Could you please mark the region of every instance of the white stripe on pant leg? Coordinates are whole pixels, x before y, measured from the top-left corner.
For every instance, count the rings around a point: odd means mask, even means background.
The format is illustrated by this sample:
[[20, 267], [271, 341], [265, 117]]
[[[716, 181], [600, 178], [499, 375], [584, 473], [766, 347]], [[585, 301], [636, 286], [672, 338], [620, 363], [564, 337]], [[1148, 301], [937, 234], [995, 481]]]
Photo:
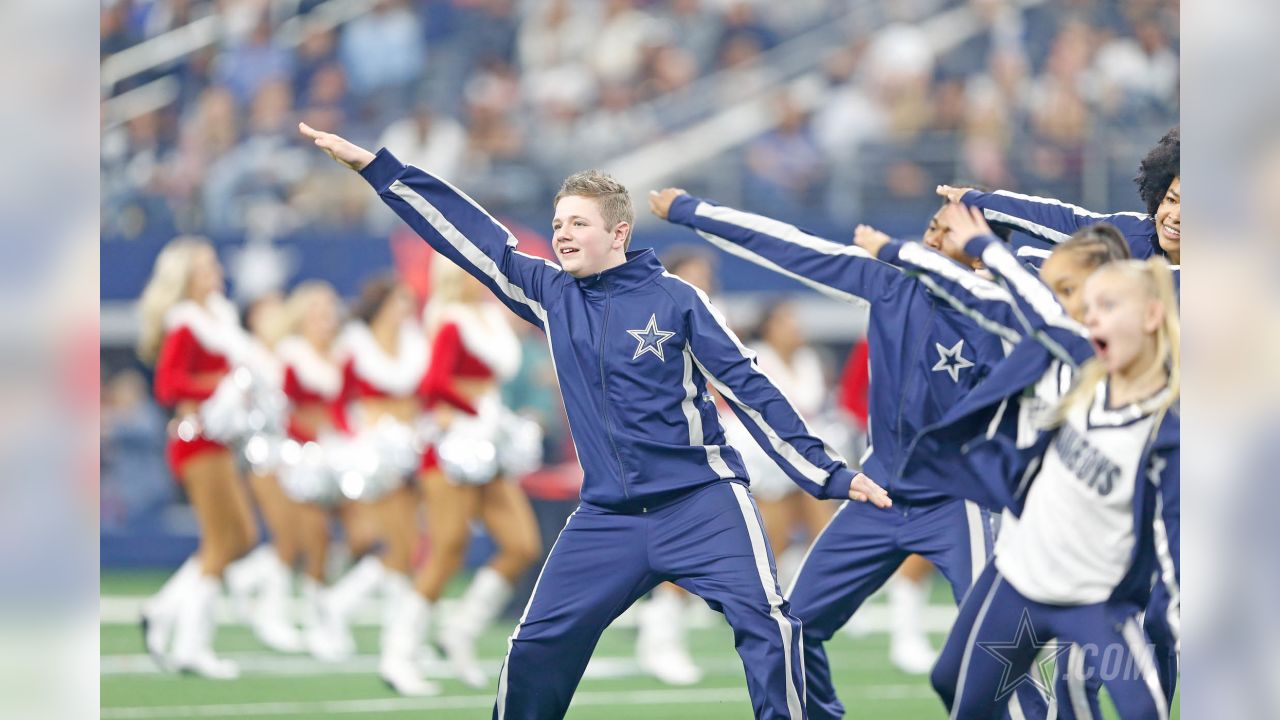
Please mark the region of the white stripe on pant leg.
[[729, 483], [742, 512], [763, 591], [770, 607], [770, 615], [778, 624], [782, 641], [788, 711], [793, 720], [800, 720], [805, 717], [802, 701], [792, 678], [792, 652], [793, 628], [781, 609], [783, 599], [776, 586], [776, 580], [770, 567], [764, 530], [748, 491], [738, 483]]
[[1065, 677], [1072, 709], [1077, 720], [1093, 720], [1092, 711], [1087, 694], [1087, 687], [1085, 679], [1084, 654], [1083, 649], [1078, 645], [1073, 643], [1069, 648], [1063, 673]]
[[[1058, 698], [1055, 692], [1049, 692], [1047, 699], [1047, 703], [1046, 720], [1057, 720], [1058, 716]], [[1054, 647], [1056, 648], [1056, 643]]]
[[1008, 708], [1011, 720], [1026, 720], [1026, 716], [1021, 707], [1020, 700], [1016, 689], [1009, 697]]
[[547, 559], [539, 573], [532, 590], [529, 599], [517, 625], [509, 637], [507, 652], [502, 667], [499, 679], [496, 702], [498, 720], [504, 720], [506, 708], [506, 702], [508, 671], [508, 666], [513, 645], [536, 597], [539, 585], [546, 567], [549, 563], [560, 538], [572, 519], [576, 514], [577, 508], [570, 515], [548, 554]]
[[844, 511], [851, 500], [846, 499], [840, 505], [824, 527], [813, 540], [803, 556], [792, 577], [789, 585], [785, 592], [785, 596], [789, 601], [794, 591], [796, 583], [801, 575], [813, 550], [827, 531], [834, 525], [838, 516]]
[[1169, 713], [1164, 693], [1155, 670], [1153, 654], [1145, 642], [1145, 635], [1133, 617], [1126, 620], [1122, 628], [1122, 634], [1133, 657], [1134, 664], [1151, 694], [1156, 708], [1159, 720], [1168, 720]]
[[957, 712], [960, 705], [971, 655], [976, 642], [976, 636], [987, 614], [990, 605], [998, 588], [1002, 578], [997, 574], [988, 593], [985, 598], [969, 634], [962, 658], [962, 662], [956, 686], [956, 690], [950, 715], [951, 720], [957, 720]]
[[969, 500], [964, 500], [964, 507], [967, 520], [971, 561], [971, 570], [970, 587], [974, 584], [984, 570], [989, 552], [986, 540], [984, 510], [976, 503]]

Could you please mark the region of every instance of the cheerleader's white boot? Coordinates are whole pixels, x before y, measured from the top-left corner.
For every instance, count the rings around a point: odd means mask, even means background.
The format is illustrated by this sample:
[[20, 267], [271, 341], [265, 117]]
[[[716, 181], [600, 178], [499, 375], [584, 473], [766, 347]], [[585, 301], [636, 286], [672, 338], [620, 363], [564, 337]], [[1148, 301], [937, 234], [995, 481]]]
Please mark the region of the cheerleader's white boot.
[[385, 580], [384, 617], [381, 638], [379, 673], [383, 681], [399, 694], [407, 696], [427, 696], [440, 694], [440, 686], [424, 678], [418, 663], [418, 654], [429, 619], [430, 608], [427, 602], [413, 587], [408, 577], [389, 571]]
[[890, 620], [890, 662], [907, 674], [922, 675], [930, 672], [937, 658], [937, 652], [931, 645], [923, 628], [923, 613], [926, 601], [927, 585], [895, 574], [888, 583], [888, 600]]
[[270, 649], [284, 653], [298, 653], [304, 650], [303, 638], [291, 616], [292, 573], [273, 549], [262, 561], [261, 574], [257, 598], [253, 605], [253, 611], [250, 624], [256, 637]]
[[174, 635], [172, 660], [175, 670], [212, 679], [227, 680], [239, 677], [239, 668], [234, 662], [219, 658], [214, 654], [212, 646], [216, 623], [214, 615], [215, 605], [220, 593], [220, 584], [217, 578], [200, 575], [192, 584], [190, 591], [184, 596], [182, 606], [179, 610]]
[[193, 554], [164, 584], [158, 592], [144, 604], [141, 612], [140, 623], [146, 649], [154, 662], [163, 670], [172, 670], [172, 662], [169, 656], [169, 650], [178, 613], [182, 606], [183, 599], [200, 575], [200, 562]]
[[481, 689], [489, 683], [488, 676], [478, 661], [475, 646], [478, 638], [510, 601], [513, 590], [511, 584], [496, 571], [486, 565], [477, 572], [447, 624], [441, 628], [440, 643], [453, 670], [459, 680], [472, 688]]
[[351, 617], [362, 604], [384, 586], [385, 578], [390, 574], [375, 555], [365, 555], [321, 595], [321, 618], [331, 636], [330, 641], [337, 660], [348, 658], [354, 654], [356, 647], [350, 628]]
[[696, 684], [702, 680], [702, 670], [697, 667], [687, 649], [686, 638], [684, 597], [676, 591], [660, 587], [653, 594], [653, 598], [640, 610], [638, 620], [637, 661], [642, 670], [665, 684], [676, 686], [686, 686]]

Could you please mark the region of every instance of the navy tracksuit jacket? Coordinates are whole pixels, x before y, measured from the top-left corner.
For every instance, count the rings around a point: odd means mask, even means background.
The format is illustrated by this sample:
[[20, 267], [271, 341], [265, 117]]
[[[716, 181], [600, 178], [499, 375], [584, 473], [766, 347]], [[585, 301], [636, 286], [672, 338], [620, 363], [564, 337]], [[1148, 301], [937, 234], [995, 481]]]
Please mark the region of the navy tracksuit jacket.
[[[1104, 221], [1114, 226], [1123, 234], [1134, 259], [1144, 259], [1154, 256], [1168, 256], [1159, 243], [1154, 217], [1140, 212], [1097, 213], [1054, 199], [1020, 194], [1004, 190], [989, 192], [971, 190], [963, 195], [961, 201], [965, 204], [982, 210], [985, 218], [994, 226], [1020, 231], [1047, 243], [1054, 244], [1067, 240], [1075, 231]], [[1029, 246], [1018, 248], [1018, 256], [1037, 270], [1050, 252]], [[1180, 289], [1180, 265], [1172, 265], [1175, 287]]]
[[[870, 448], [862, 463], [863, 471], [888, 491], [895, 506], [884, 510], [860, 503], [845, 503], [812, 545], [786, 597], [803, 625], [809, 713], [812, 718], [839, 718], [845, 711], [836, 695], [823, 643], [845, 624], [862, 602], [885, 582], [909, 554], [918, 553], [933, 561], [951, 584], [958, 604], [986, 563], [994, 541], [991, 517], [975, 503], [957, 500], [938, 484], [962, 469], [961, 462], [939, 474], [932, 468], [902, 472], [906, 447], [914, 436], [964, 398], [1005, 355], [1005, 342], [1015, 342], [1019, 336], [1011, 331], [1007, 338], [982, 327], [977, 320], [932, 292], [928, 278], [917, 278], [854, 247], [816, 237], [795, 226], [684, 195], [673, 200], [668, 220], [691, 227], [715, 246], [797, 280], [839, 300], [870, 303], [868, 338], [871, 385], [868, 397]], [[1044, 703], [1035, 693], [1019, 694], [1019, 700], [1034, 717]]]
[[494, 718], [561, 718], [602, 630], [637, 599], [662, 581], [673, 580], [723, 612], [734, 629], [756, 718], [805, 717], [800, 628], [782, 597], [763, 528], [745, 484], [748, 477], [739, 454], [726, 441], [707, 384], [714, 385], [761, 446], [806, 491], [820, 498], [846, 498], [854, 474], [840, 457], [813, 434], [699, 290], [666, 272], [651, 250], [629, 252], [625, 264], [578, 280], [552, 262], [519, 253], [511, 233], [459, 190], [417, 169], [403, 165], [384, 148], [361, 173], [390, 207], [439, 252], [479, 279], [510, 309], [546, 333], [584, 478], [581, 502], [554, 545], [523, 616], [510, 639], [494, 710]]

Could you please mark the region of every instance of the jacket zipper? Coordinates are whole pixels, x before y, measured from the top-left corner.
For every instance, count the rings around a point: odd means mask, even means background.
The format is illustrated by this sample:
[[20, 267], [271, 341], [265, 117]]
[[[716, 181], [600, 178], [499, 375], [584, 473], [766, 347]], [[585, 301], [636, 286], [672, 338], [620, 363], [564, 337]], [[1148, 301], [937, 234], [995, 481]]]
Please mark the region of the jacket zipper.
[[605, 368], [605, 350], [607, 339], [607, 331], [610, 311], [611, 297], [607, 281], [602, 279], [602, 286], [605, 291], [605, 306], [599, 346], [599, 363], [602, 393], [602, 412], [605, 421], [606, 431], [618, 463], [620, 483], [626, 500], [630, 497], [626, 479], [626, 473], [614, 437], [609, 409]]

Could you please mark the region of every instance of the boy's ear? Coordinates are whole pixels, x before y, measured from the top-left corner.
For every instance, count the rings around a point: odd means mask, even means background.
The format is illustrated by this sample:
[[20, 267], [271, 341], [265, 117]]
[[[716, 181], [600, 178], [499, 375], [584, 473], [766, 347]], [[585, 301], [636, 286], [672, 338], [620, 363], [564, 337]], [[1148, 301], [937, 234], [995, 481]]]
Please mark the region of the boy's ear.
[[613, 232], [614, 236], [613, 247], [616, 249], [620, 248], [625, 250], [630, 229], [630, 224], [624, 221], [615, 225]]

